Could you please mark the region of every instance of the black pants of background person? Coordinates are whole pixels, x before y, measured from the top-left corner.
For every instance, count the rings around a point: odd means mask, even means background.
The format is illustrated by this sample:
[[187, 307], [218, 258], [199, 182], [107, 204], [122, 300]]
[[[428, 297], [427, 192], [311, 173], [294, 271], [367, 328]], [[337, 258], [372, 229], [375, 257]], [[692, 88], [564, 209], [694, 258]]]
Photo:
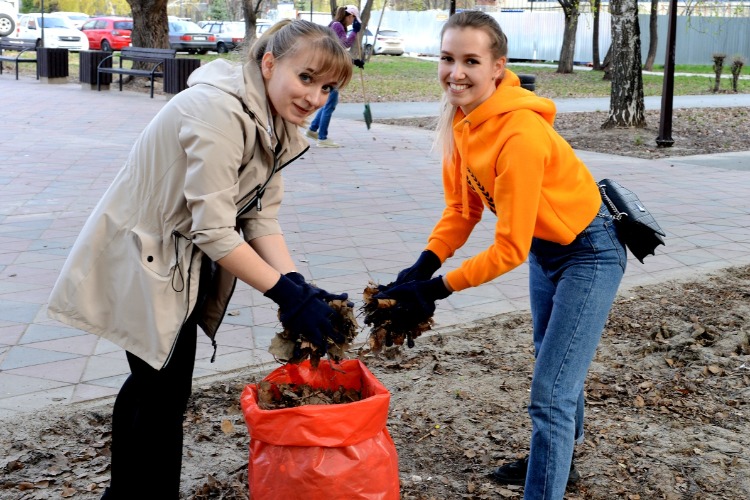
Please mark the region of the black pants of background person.
[[183, 423], [192, 385], [192, 377], [196, 354], [197, 328], [196, 321], [192, 317], [182, 326], [173, 353], [166, 366], [158, 371], [128, 351], [127, 356], [131, 372], [117, 396], [113, 411], [112, 438], [111, 482], [101, 500], [130, 500], [143, 499], [176, 500], [179, 496], [183, 441]]

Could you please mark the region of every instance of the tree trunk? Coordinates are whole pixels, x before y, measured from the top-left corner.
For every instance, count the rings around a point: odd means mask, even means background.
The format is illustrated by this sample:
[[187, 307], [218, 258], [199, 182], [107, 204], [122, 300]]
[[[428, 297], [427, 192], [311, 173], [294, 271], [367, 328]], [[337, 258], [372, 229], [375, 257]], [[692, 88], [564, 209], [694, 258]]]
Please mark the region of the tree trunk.
[[565, 27], [557, 73], [572, 73], [573, 71], [575, 50], [576, 34], [579, 15], [579, 5], [577, 0], [570, 2], [566, 0], [558, 0], [563, 9], [565, 20]]
[[257, 17], [256, 13], [260, 6], [262, 0], [258, 0], [254, 6], [253, 4], [253, 0], [242, 0], [242, 11], [245, 21], [245, 40], [248, 45], [252, 45], [252, 44], [256, 38], [256, 23]]
[[611, 0], [610, 5], [610, 10], [612, 17], [612, 79], [609, 117], [601, 128], [628, 127], [646, 127], [645, 110], [641, 65], [640, 34], [638, 20], [637, 0]]
[[652, 71], [657, 50], [658, 40], [657, 19], [658, 21], [658, 6], [659, 0], [651, 0], [651, 5], [649, 27], [649, 46], [647, 58], [643, 69], [647, 71]]
[[604, 73], [602, 79], [606, 81], [612, 81], [611, 71], [612, 73], [612, 46], [611, 44], [601, 65], [601, 69]]
[[[365, 59], [365, 56], [363, 46], [363, 38], [368, 27], [369, 21], [371, 16], [371, 12], [374, 0], [366, 0], [364, 5], [360, 11], [360, 15], [362, 26], [361, 30], [357, 37], [357, 41], [356, 46], [351, 46], [353, 47], [349, 50], [355, 59]], [[376, 35], [376, 29], [369, 30], [373, 36]], [[385, 8], [385, 4], [388, 0], [385, 0], [383, 7]], [[382, 11], [381, 13], [381, 20], [382, 18]]]
[[592, 0], [593, 16], [593, 27], [592, 48], [593, 70], [601, 70], [599, 46], [600, 15], [601, 5], [601, 0]]
[[128, 0], [131, 10], [133, 22], [133, 29], [131, 35], [131, 39], [133, 47], [156, 48], [169, 48], [167, 8], [167, 0]]

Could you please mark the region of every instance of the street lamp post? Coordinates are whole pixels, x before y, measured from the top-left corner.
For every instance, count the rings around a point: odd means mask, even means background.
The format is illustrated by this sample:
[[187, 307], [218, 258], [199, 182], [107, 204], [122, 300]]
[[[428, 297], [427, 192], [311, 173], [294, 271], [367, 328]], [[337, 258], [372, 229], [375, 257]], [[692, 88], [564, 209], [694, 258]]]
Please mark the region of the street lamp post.
[[656, 140], [657, 147], [671, 147], [674, 143], [672, 136], [672, 122], [675, 60], [676, 31], [676, 0], [670, 0], [668, 18], [667, 42], [662, 94], [660, 120], [659, 134]]
[[44, 41], [45, 43], [44, 34], [44, 0], [40, 0], [40, 4], [41, 24], [40, 28], [41, 30], [41, 45], [39, 45], [43, 48], [45, 46]]

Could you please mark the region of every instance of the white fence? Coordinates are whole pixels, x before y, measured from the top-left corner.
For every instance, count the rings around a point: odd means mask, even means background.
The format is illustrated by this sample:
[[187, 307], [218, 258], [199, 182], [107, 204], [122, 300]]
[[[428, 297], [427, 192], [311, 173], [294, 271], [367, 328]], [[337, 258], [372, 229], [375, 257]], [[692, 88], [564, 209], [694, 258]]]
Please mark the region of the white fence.
[[[692, 17], [678, 16], [677, 21], [675, 60], [677, 64], [713, 64], [712, 53], [722, 52], [730, 56], [741, 55], [750, 61], [750, 18]], [[564, 27], [563, 12], [557, 11], [487, 12], [496, 18], [508, 37], [510, 59], [557, 61], [560, 53]], [[403, 35], [406, 52], [429, 55], [439, 55], [439, 33], [447, 18], [447, 11], [385, 11], [381, 26], [397, 30]], [[579, 17], [574, 58], [576, 62], [592, 62], [593, 17], [589, 12]], [[600, 57], [603, 58], [611, 43], [610, 14], [603, 11], [600, 16], [599, 45]], [[664, 63], [667, 26], [667, 16], [658, 16], [658, 49], [656, 59], [657, 64]], [[641, 41], [644, 61], [648, 50], [649, 36], [649, 15], [640, 15]], [[372, 12], [368, 25], [372, 32], [376, 30], [381, 12]]]

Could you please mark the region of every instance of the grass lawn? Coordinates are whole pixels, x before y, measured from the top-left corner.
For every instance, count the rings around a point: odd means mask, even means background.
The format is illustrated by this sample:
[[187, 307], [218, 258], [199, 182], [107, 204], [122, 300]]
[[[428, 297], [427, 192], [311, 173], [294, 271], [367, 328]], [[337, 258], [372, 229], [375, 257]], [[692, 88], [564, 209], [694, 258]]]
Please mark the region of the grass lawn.
[[[441, 89], [437, 80], [437, 61], [401, 56], [397, 57], [380, 55], [372, 57], [367, 63], [363, 75], [366, 99], [370, 102], [405, 101], [436, 101], [440, 99]], [[555, 67], [525, 65], [521, 63], [511, 63], [508, 67], [516, 73], [536, 75], [536, 93], [551, 98], [596, 97], [606, 97], [610, 95], [611, 83], [602, 79], [603, 73], [585, 68], [576, 68], [572, 74], [558, 74]], [[715, 75], [711, 65], [692, 66], [677, 66], [675, 72], [697, 73], [702, 76], [675, 76], [674, 95], [711, 94]], [[356, 67], [352, 81], [341, 93], [340, 102], [363, 102], [362, 76]], [[663, 76], [658, 74], [643, 74], [644, 96], [657, 96], [662, 94]], [[237, 53], [219, 55], [210, 53], [202, 56], [191, 56], [179, 53], [177, 57], [197, 57], [205, 63], [220, 57], [239, 62], [242, 57]], [[79, 54], [69, 52], [69, 74], [76, 79], [79, 72]], [[750, 80], [745, 79], [738, 82], [738, 93], [750, 93]], [[731, 79], [723, 77], [720, 92], [732, 92]], [[24, 64], [20, 71], [33, 74], [34, 68]], [[729, 65], [724, 65], [723, 76], [731, 75]], [[663, 67], [655, 66], [655, 71], [662, 71]], [[743, 74], [749, 71], [744, 68]]]

